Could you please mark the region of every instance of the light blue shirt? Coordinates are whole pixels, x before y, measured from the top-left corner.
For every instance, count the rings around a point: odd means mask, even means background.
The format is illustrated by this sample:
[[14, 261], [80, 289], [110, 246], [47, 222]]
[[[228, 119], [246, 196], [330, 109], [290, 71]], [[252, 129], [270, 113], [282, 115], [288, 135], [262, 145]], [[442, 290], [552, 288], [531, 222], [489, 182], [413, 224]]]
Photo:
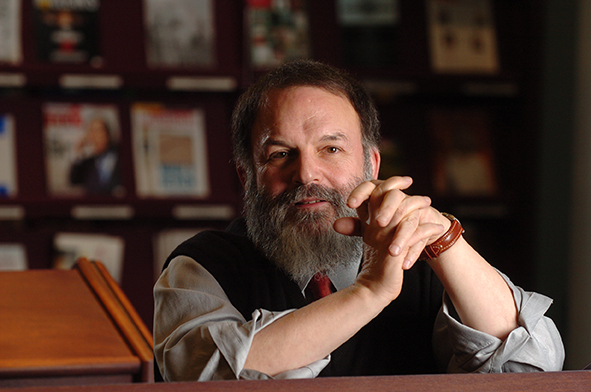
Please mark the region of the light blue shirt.
[[[243, 368], [254, 337], [258, 332], [279, 318], [296, 309], [276, 313], [261, 308], [253, 312], [252, 319], [247, 321], [230, 302], [224, 291], [212, 275], [194, 260], [184, 255], [174, 258], [155, 284], [154, 292], [155, 300], [154, 337], [155, 356], [165, 380], [173, 381], [237, 379], [283, 379], [316, 377], [330, 361], [330, 356], [301, 368], [285, 372], [272, 377], [263, 373]], [[435, 323], [433, 340], [435, 352], [440, 367], [450, 372], [499, 372], [558, 371], [562, 369], [564, 358], [564, 347], [559, 333], [552, 320], [543, 316], [552, 303], [551, 298], [532, 292], [527, 292], [513, 284], [505, 275], [501, 274], [513, 292], [519, 314], [519, 327], [512, 331], [504, 341], [461, 324], [448, 297], [444, 294], [443, 305]], [[333, 276], [336, 289], [342, 289], [355, 280], [356, 270], [343, 271], [343, 276]]]

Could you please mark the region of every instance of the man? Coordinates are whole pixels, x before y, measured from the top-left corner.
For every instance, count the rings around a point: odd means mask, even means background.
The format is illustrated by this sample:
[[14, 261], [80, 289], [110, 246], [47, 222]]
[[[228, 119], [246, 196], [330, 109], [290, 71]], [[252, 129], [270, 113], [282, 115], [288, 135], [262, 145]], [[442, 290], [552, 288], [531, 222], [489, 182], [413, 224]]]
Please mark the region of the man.
[[82, 185], [86, 193], [109, 195], [117, 192], [121, 184], [118, 147], [105, 120], [101, 118], [94, 118], [89, 123], [87, 132], [85, 136], [76, 147], [76, 151], [79, 156], [73, 163], [70, 172], [70, 183], [73, 185]]
[[[234, 151], [238, 172], [245, 189], [245, 219], [234, 222], [226, 232], [204, 231], [176, 248], [155, 287], [155, 355], [165, 380], [249, 379], [457, 372], [482, 372], [560, 370], [565, 356], [561, 339], [552, 321], [543, 316], [552, 300], [538, 294], [525, 292], [489, 265], [463, 238], [461, 226], [454, 217], [435, 211], [427, 197], [404, 194], [413, 181], [405, 176], [376, 181], [380, 162], [377, 113], [369, 96], [357, 82], [334, 68], [312, 61], [298, 61], [286, 64], [259, 79], [239, 100], [233, 116]], [[317, 299], [307, 292], [325, 278], [316, 275], [320, 272], [329, 276], [334, 293]]]

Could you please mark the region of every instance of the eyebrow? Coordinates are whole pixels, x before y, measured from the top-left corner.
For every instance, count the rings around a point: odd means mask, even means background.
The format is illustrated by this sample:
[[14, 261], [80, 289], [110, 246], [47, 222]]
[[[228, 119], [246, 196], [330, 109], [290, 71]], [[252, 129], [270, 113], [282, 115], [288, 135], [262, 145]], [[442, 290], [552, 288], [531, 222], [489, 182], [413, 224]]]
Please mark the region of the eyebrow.
[[[335, 133], [324, 135], [320, 138], [321, 142], [342, 140], [347, 141], [349, 140], [345, 134], [341, 132], [335, 132]], [[270, 137], [266, 137], [264, 142], [262, 144], [263, 147], [274, 146], [280, 146], [289, 147], [288, 143], [280, 140], [273, 139]]]
[[349, 140], [347, 136], [344, 133], [340, 132], [336, 132], [331, 134], [325, 135], [319, 140], [324, 141], [333, 141], [342, 140], [347, 141]]
[[262, 147], [275, 146], [279, 146], [288, 147], [288, 144], [282, 141], [273, 139], [269, 137], [267, 137], [265, 141], [262, 143]]

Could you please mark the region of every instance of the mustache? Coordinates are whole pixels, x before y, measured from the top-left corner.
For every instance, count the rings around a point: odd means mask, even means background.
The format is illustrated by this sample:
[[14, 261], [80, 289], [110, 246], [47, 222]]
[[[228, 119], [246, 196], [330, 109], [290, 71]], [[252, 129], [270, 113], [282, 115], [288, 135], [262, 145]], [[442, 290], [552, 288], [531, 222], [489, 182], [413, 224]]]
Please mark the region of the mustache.
[[302, 185], [288, 191], [286, 191], [279, 195], [271, 199], [272, 204], [276, 206], [294, 206], [306, 199], [315, 199], [328, 202], [335, 207], [342, 207], [346, 205], [346, 196], [335, 189], [316, 184], [312, 184], [308, 185]]

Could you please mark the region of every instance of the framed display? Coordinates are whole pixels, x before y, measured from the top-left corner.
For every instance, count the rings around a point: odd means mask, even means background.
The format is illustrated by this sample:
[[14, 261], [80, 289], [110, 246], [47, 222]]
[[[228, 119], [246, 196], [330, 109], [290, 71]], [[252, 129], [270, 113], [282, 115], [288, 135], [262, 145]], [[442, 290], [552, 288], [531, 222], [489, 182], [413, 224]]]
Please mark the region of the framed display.
[[79, 258], [83, 257], [93, 261], [99, 261], [103, 264], [115, 281], [121, 283], [123, 267], [125, 240], [121, 237], [103, 233], [87, 233], [57, 232], [53, 239], [53, 250], [54, 254], [53, 263], [53, 268], [69, 270], [73, 268]]
[[486, 110], [470, 109], [435, 109], [429, 113], [429, 125], [434, 148], [433, 171], [433, 187], [438, 195], [467, 197], [476, 196], [495, 196], [499, 192], [494, 156], [494, 151], [491, 141], [491, 120], [490, 115]]
[[0, 115], [0, 198], [9, 197], [15, 197], [17, 194], [17, 164], [16, 155], [15, 132], [15, 121], [12, 115]]
[[216, 35], [214, 19], [214, 4], [212, 0], [143, 0], [144, 12], [145, 40], [147, 63], [149, 67], [211, 67], [216, 64], [215, 40]]
[[207, 154], [205, 131], [205, 119], [204, 112], [199, 109], [173, 108], [157, 103], [135, 103], [131, 109], [134, 164], [135, 165], [136, 193], [139, 197], [176, 197], [180, 196], [202, 198], [206, 197], [210, 191], [208, 175]]
[[264, 69], [275, 66], [284, 61], [302, 58], [309, 58], [311, 54], [309, 31], [309, 24], [305, 0], [247, 0], [245, 15], [247, 30], [248, 44], [251, 66], [255, 69]]
[[122, 196], [125, 192], [121, 178], [119, 144], [120, 130], [118, 110], [115, 105], [102, 104], [50, 103], [42, 105], [45, 158], [48, 192], [51, 196], [76, 196], [93, 195]]
[[24, 244], [16, 243], [0, 243], [0, 271], [20, 271], [28, 269], [27, 253]]
[[432, 70], [438, 73], [484, 73], [493, 74], [499, 72], [499, 66], [496, 31], [491, 4], [489, 0], [428, 0], [427, 4], [428, 24]]
[[102, 60], [100, 49], [100, 27], [99, 22], [100, 0], [71, 0], [67, 1], [47, 0], [34, 0], [34, 19], [37, 56], [40, 61], [52, 63], [89, 63], [95, 66], [102, 66]]
[[16, 65], [21, 63], [22, 59], [21, 21], [21, 0], [0, 0], [0, 63], [6, 62], [7, 63]]

